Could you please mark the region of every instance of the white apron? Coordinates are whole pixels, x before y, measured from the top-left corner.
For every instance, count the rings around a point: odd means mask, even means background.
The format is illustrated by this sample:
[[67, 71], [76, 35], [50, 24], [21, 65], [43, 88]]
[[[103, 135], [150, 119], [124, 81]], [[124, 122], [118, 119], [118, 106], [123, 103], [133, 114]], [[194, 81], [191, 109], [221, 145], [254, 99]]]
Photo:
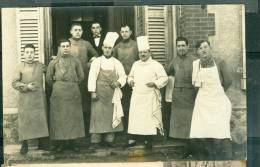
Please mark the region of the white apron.
[[212, 67], [208, 68], [200, 68], [199, 74], [201, 78], [202, 84], [196, 97], [194, 109], [192, 119], [190, 137], [193, 138], [215, 138], [220, 139], [227, 138], [231, 138], [230, 131], [231, 105], [231, 103], [229, 99], [226, 95], [220, 81], [218, 71], [216, 64]]
[[161, 122], [161, 111], [159, 111], [157, 116], [155, 116], [153, 112], [159, 107], [160, 107], [158, 103], [158, 98], [160, 98], [160, 94], [156, 93], [156, 91], [154, 88], [150, 88], [145, 85], [145, 84], [154, 80], [155, 78], [154, 74], [155, 75], [152, 71], [152, 67], [148, 64], [146, 66], [136, 70], [138, 72], [134, 74], [134, 78], [135, 85], [133, 88], [133, 90], [131, 98], [129, 114], [128, 133], [132, 134], [143, 135], [156, 135], [157, 133], [157, 126], [154, 119], [158, 119], [159, 122]]

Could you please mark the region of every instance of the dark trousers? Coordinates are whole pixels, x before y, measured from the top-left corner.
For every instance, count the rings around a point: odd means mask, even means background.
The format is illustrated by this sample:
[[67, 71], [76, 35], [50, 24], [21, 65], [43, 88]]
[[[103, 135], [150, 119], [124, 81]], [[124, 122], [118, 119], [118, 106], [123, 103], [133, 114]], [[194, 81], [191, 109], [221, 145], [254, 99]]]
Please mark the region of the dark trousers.
[[230, 139], [217, 139], [209, 138], [205, 138], [203, 139], [193, 139], [191, 145], [192, 149], [191, 149], [195, 157], [199, 159], [218, 160], [232, 159], [232, 144]]
[[122, 99], [122, 104], [124, 115], [123, 120], [124, 132], [127, 133], [128, 127], [128, 122], [129, 114], [130, 102], [132, 93], [132, 89], [127, 83], [122, 89], [123, 96]]

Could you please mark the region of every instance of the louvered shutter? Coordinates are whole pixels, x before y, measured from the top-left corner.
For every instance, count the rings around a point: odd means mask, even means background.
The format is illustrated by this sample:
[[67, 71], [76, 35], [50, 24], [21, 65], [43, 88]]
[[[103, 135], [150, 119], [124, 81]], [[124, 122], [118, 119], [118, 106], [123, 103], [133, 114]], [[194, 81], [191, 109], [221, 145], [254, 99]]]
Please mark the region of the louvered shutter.
[[145, 6], [145, 11], [146, 17], [145, 15], [146, 28], [145, 26], [146, 33], [149, 37], [149, 42], [151, 50], [153, 54], [153, 58], [163, 64], [165, 64], [166, 60], [167, 50], [167, 32], [166, 19], [167, 19], [166, 15], [167, 10], [167, 6]]
[[22, 56], [20, 56], [20, 61], [24, 61], [23, 52], [23, 47], [27, 44], [32, 43], [36, 48], [35, 59], [41, 61], [39, 62], [43, 62], [44, 58], [43, 49], [43, 40], [41, 37], [43, 34], [41, 26], [43, 26], [41, 21], [41, 9], [39, 8], [20, 8], [16, 10], [17, 14], [17, 28], [18, 26], [17, 34], [17, 38], [19, 47], [18, 48], [18, 54]]

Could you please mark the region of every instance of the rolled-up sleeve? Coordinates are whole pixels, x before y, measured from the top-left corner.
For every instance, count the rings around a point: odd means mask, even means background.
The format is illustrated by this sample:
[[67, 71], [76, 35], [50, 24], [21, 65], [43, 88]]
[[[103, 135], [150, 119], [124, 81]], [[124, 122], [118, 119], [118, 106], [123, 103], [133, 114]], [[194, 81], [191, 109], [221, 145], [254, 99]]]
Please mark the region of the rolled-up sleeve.
[[12, 82], [12, 87], [20, 92], [26, 93], [25, 92], [29, 91], [29, 90], [26, 83], [24, 83], [20, 80], [22, 80], [22, 74], [21, 70], [22, 66], [21, 64], [19, 65], [18, 65], [16, 69], [15, 70], [15, 71]]
[[135, 62], [132, 66], [132, 67], [128, 76], [127, 77], [127, 81], [129, 85], [130, 83], [130, 82], [134, 80], [134, 73], [136, 64]]
[[225, 91], [231, 86], [232, 82], [232, 77], [230, 71], [227, 66], [226, 62], [223, 60], [220, 62], [220, 71], [223, 79], [223, 83], [222, 84], [224, 88]]
[[123, 87], [125, 85], [126, 81], [126, 76], [123, 65], [118, 61], [117, 62], [117, 69], [118, 77], [119, 77], [117, 81], [120, 83], [121, 87]]
[[94, 60], [93, 61], [91, 64], [89, 73], [88, 82], [88, 91], [91, 92], [96, 92], [96, 85], [97, 75], [98, 71], [97, 71], [99, 67], [98, 65], [99, 63], [99, 58], [98, 58]]

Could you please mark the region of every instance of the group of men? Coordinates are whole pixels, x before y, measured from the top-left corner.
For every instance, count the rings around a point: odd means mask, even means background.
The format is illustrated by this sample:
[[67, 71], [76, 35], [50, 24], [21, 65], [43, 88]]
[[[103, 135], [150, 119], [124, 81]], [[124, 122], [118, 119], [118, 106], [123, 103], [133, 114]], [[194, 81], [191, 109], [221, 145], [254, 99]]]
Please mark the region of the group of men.
[[[176, 40], [176, 47], [177, 55], [165, 68], [158, 62], [153, 59], [147, 36], [138, 36], [136, 42], [130, 38], [132, 33], [131, 28], [127, 25], [123, 25], [120, 32], [121, 36], [121, 41], [115, 46], [119, 36], [116, 32], [108, 32], [105, 37], [101, 33], [102, 29], [100, 23], [94, 22], [91, 27], [93, 38], [88, 41], [82, 39], [83, 30], [81, 24], [77, 23], [72, 24], [70, 32], [72, 37], [68, 39], [61, 39], [58, 43], [58, 53], [55, 59], [51, 61], [48, 66], [46, 78], [47, 83], [52, 86], [52, 92], [50, 100], [50, 109], [49, 132], [50, 139], [56, 141], [54, 150], [61, 153], [67, 146], [78, 153], [79, 149], [75, 143], [75, 139], [83, 137], [90, 133], [90, 149], [95, 149], [101, 146], [113, 147], [116, 132], [126, 131], [128, 135], [128, 142], [124, 145], [131, 147], [137, 145], [137, 139], [140, 134], [146, 149], [152, 148], [152, 143], [153, 137], [158, 132], [163, 135], [165, 132], [163, 127], [161, 107], [162, 101], [160, 89], [167, 85], [168, 81], [168, 75], [174, 76], [175, 80], [172, 95], [172, 106], [170, 119], [169, 136], [176, 139], [180, 139], [187, 142], [188, 148], [192, 148], [189, 141], [190, 137], [191, 125], [194, 106], [197, 92], [192, 83], [192, 73], [193, 63], [196, 58], [189, 53], [189, 44], [187, 38], [179, 37]], [[188, 150], [188, 154], [192, 151]]]
[[[132, 31], [128, 25], [123, 25], [120, 32], [122, 39], [116, 46], [114, 46], [119, 36], [116, 32], [108, 32], [104, 38], [101, 34], [102, 29], [99, 23], [93, 23], [91, 28], [93, 35], [93, 40], [86, 41], [81, 38], [83, 32], [82, 25], [76, 23], [71, 25], [71, 38], [58, 41], [58, 53], [55, 59], [51, 61], [48, 67], [46, 78], [47, 82], [52, 86], [52, 94], [50, 100], [50, 139], [56, 141], [54, 149], [59, 152], [65, 149], [66, 144], [74, 151], [80, 150], [75, 144], [75, 139], [83, 137], [90, 132], [91, 149], [95, 149], [101, 146], [106, 146], [113, 147], [113, 143], [115, 136], [115, 132], [119, 132], [128, 129], [128, 133], [132, 134], [126, 146], [132, 146], [136, 144], [135, 135], [148, 135], [144, 142], [147, 148], [152, 148], [151, 135], [157, 134], [156, 128], [158, 127], [163, 134], [160, 107], [160, 93], [159, 89], [167, 84], [168, 78], [166, 73], [162, 65], [151, 58], [150, 48], [147, 36], [138, 37], [138, 43], [130, 38]], [[139, 112], [144, 112], [140, 116]], [[131, 99], [132, 89], [133, 94]]]

